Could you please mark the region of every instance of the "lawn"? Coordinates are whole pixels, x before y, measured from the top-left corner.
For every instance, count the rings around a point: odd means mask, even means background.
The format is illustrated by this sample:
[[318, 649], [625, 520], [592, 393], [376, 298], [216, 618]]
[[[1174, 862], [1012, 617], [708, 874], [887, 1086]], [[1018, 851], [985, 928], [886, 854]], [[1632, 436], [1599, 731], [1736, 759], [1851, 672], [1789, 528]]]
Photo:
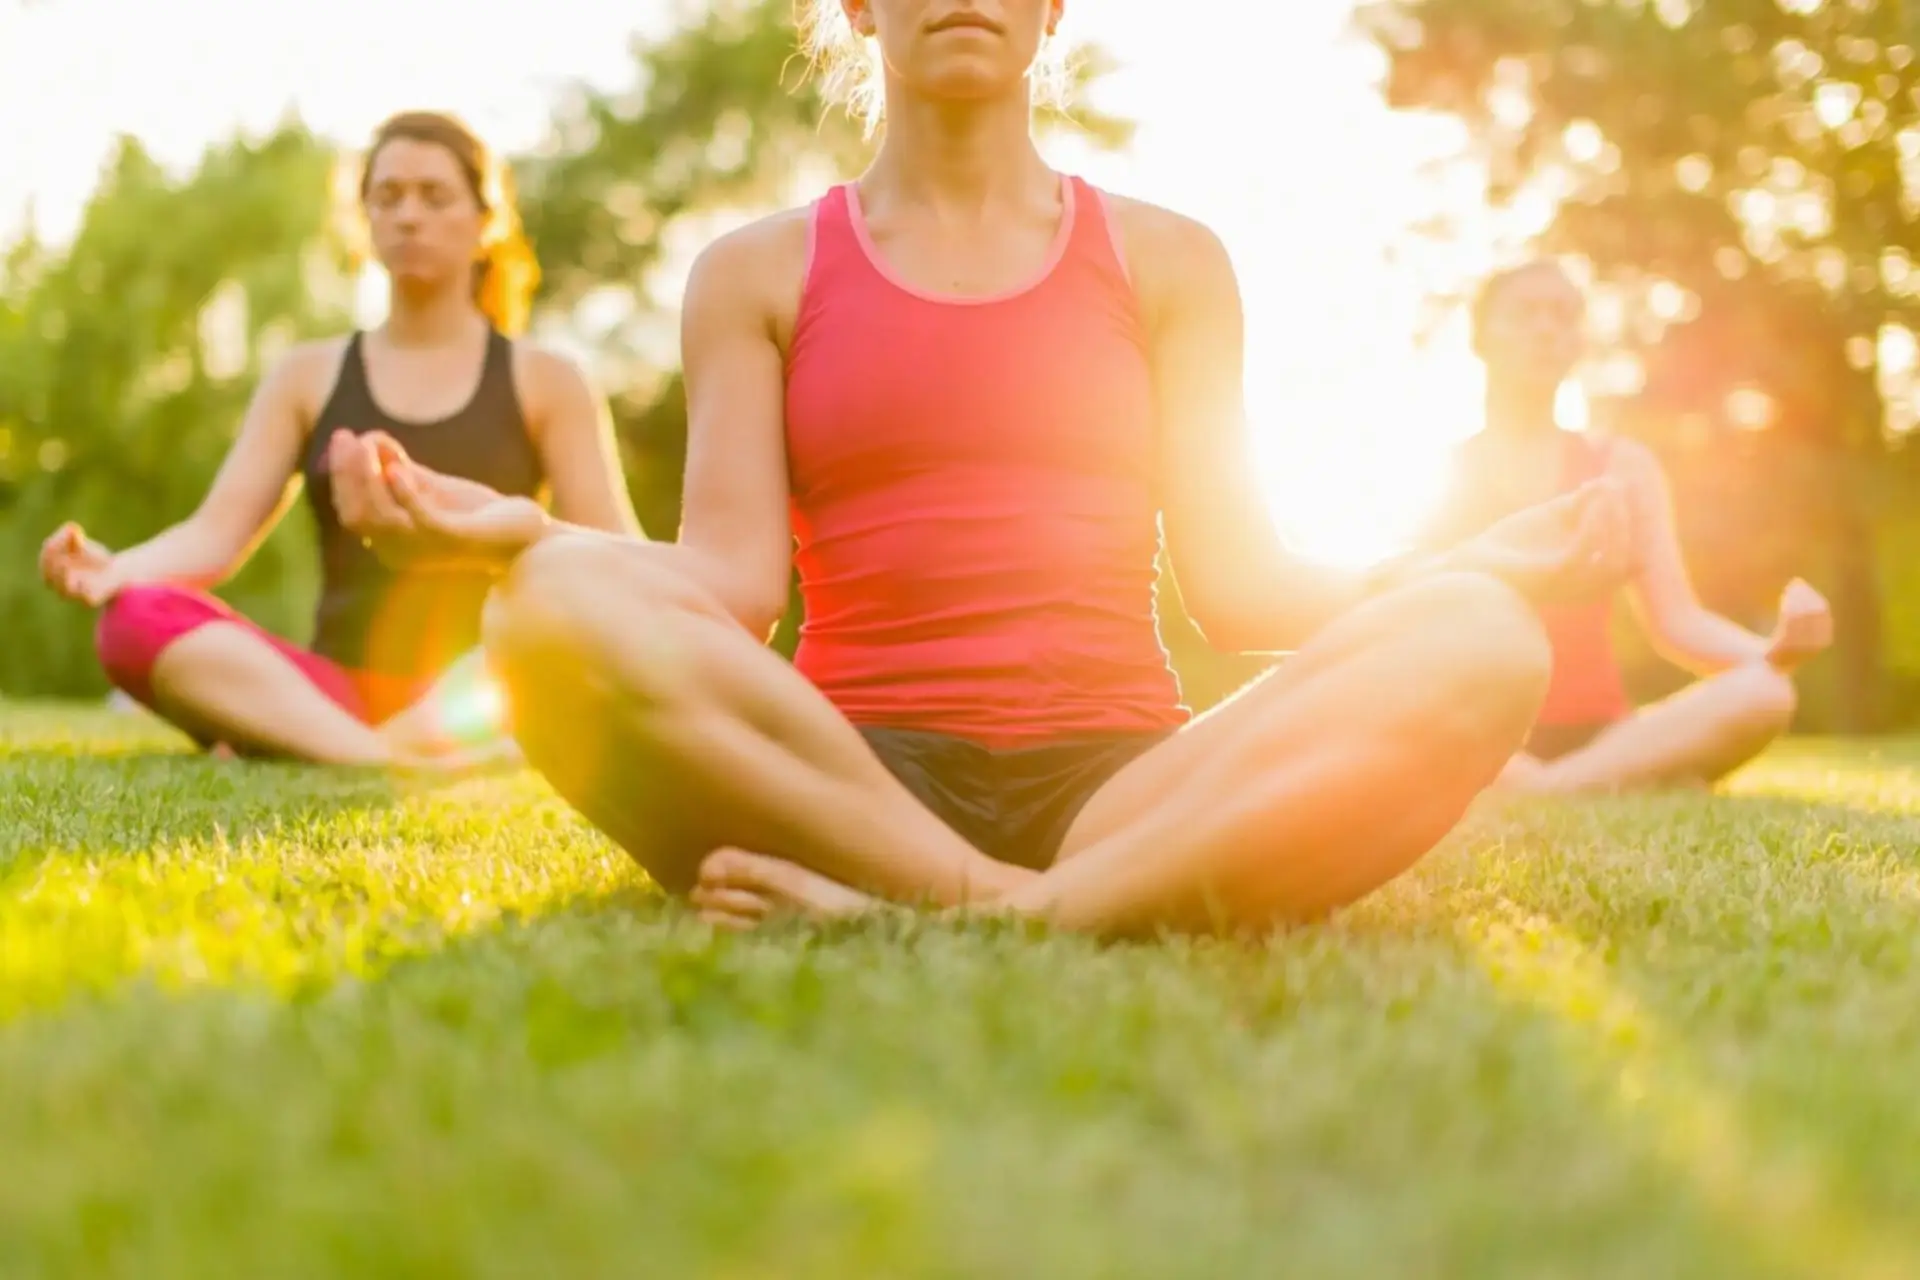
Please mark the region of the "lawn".
[[1485, 810], [1414, 874], [1333, 924], [1254, 944], [1107, 947], [1005, 927], [893, 926], [716, 938], [652, 895], [643, 879], [529, 776], [435, 786], [193, 758], [150, 722], [69, 708], [0, 709], [0, 1276], [206, 1277], [1096, 1277], [1917, 1276], [1920, 1263], [1920, 745], [1795, 743], [1743, 775], [1726, 795]]

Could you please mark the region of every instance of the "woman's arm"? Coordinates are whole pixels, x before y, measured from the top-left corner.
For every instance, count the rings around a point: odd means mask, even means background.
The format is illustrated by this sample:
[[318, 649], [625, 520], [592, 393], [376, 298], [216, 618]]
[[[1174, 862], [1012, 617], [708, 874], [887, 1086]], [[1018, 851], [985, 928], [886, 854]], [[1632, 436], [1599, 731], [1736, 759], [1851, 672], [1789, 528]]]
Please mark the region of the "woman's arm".
[[570, 525], [638, 537], [640, 529], [634, 513], [605, 398], [578, 366], [554, 352], [524, 346], [516, 347], [522, 382], [528, 390], [531, 425], [550, 486], [556, 516]]
[[340, 345], [337, 340], [303, 346], [290, 353], [262, 381], [252, 397], [236, 439], [200, 505], [187, 518], [147, 540], [115, 555], [110, 574], [115, 587], [154, 582], [180, 583], [201, 587], [214, 587], [235, 573], [275, 524], [294, 495], [293, 481], [307, 428], [309, 389], [318, 384], [338, 361]]
[[[782, 284], [797, 285], [805, 250], [803, 217], [779, 214], [725, 235], [699, 254], [690, 273], [682, 310], [682, 357], [689, 419], [679, 538], [660, 549], [678, 569], [694, 577], [746, 630], [765, 638], [785, 614], [792, 557], [784, 431], [784, 357], [776, 334]], [[622, 494], [617, 503], [627, 511], [619, 531], [590, 527], [576, 515], [581, 507], [606, 517], [617, 501], [578, 445], [584, 415], [577, 402], [571, 414], [576, 443], [571, 477], [576, 517], [551, 518], [525, 499], [505, 499], [480, 487], [406, 467], [382, 480], [382, 473], [400, 451], [389, 443], [385, 462], [361, 441], [345, 444], [353, 483], [344, 497], [343, 522], [377, 539], [397, 537], [399, 544], [444, 543], [428, 554], [465, 554], [503, 569], [532, 545], [552, 537], [581, 534], [647, 542]]]
[[785, 435], [785, 359], [777, 334], [778, 317], [798, 294], [805, 253], [805, 211], [762, 220], [722, 237], [701, 253], [688, 279], [682, 315], [682, 353], [688, 412], [688, 443], [679, 544], [693, 562], [694, 571], [744, 627], [759, 638], [769, 636], [786, 611], [793, 556]]
[[1532, 601], [1588, 598], [1619, 583], [1627, 559], [1620, 499], [1613, 485], [1594, 485], [1518, 513], [1481, 531], [1462, 523], [1463, 542], [1417, 549], [1363, 573], [1312, 562], [1288, 549], [1270, 516], [1252, 464], [1243, 395], [1243, 315], [1229, 255], [1214, 235], [1198, 223], [1128, 201], [1143, 303], [1149, 322], [1162, 444], [1163, 518], [1177, 583], [1190, 617], [1214, 646], [1248, 653], [1295, 651], [1329, 622], [1378, 593], [1440, 572], [1480, 572], [1498, 578]]
[[1317, 563], [1292, 552], [1278, 532], [1254, 468], [1244, 398], [1244, 316], [1237, 280], [1227, 250], [1206, 226], [1150, 205], [1117, 199], [1148, 323], [1162, 445], [1163, 518], [1176, 580], [1188, 615], [1215, 648], [1246, 652], [1283, 652], [1297, 649], [1321, 627], [1390, 583], [1417, 576], [1444, 563], [1440, 557], [1412, 556], [1378, 573], [1359, 573]]
[[1634, 440], [1616, 441], [1611, 469], [1625, 487], [1631, 508], [1637, 572], [1629, 587], [1629, 600], [1654, 649], [1665, 659], [1699, 677], [1767, 658], [1773, 643], [1706, 608], [1698, 598], [1685, 564], [1675, 525], [1670, 487], [1656, 456]]

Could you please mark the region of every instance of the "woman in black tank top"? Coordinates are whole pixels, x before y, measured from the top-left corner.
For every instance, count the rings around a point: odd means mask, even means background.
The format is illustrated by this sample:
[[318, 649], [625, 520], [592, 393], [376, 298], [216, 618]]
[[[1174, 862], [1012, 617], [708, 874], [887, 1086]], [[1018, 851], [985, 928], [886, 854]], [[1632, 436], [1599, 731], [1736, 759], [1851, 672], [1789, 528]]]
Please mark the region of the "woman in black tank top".
[[[96, 637], [98, 652], [112, 683], [207, 746], [326, 762], [365, 764], [447, 764], [507, 745], [478, 664], [479, 618], [492, 578], [486, 571], [386, 564], [344, 527], [331, 472], [356, 437], [386, 438], [443, 474], [558, 507], [566, 519], [621, 533], [636, 529], [602, 402], [571, 363], [508, 338], [521, 328], [537, 272], [495, 160], [460, 121], [435, 113], [403, 113], [376, 132], [360, 187], [374, 252], [390, 277], [389, 318], [379, 330], [300, 346], [264, 379], [208, 496], [189, 518], [136, 547], [113, 553], [68, 523], [43, 545], [40, 570], [54, 590], [101, 611]], [[230, 576], [280, 516], [289, 480], [303, 480], [323, 559], [321, 595], [308, 649], [266, 632], [205, 592]]]

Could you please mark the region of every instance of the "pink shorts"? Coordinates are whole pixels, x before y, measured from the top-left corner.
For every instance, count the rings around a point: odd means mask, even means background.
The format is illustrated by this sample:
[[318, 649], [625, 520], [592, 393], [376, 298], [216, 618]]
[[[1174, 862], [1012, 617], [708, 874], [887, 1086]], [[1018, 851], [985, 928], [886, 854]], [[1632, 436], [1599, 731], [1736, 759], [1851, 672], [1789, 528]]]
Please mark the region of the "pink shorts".
[[377, 725], [416, 701], [432, 685], [432, 678], [410, 678], [350, 669], [273, 635], [210, 595], [185, 587], [153, 584], [124, 588], [101, 612], [95, 635], [96, 652], [112, 684], [156, 712], [151, 682], [153, 666], [163, 651], [175, 641], [209, 623], [226, 623], [247, 629], [275, 648], [329, 699], [365, 723]]

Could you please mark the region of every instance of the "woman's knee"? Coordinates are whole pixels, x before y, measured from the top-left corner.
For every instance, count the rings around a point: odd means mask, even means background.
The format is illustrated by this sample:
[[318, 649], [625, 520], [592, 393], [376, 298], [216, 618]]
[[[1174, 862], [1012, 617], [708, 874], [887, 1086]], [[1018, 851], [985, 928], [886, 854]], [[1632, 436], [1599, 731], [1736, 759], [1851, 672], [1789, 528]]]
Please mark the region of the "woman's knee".
[[152, 670], [161, 652], [177, 639], [198, 626], [219, 617], [218, 608], [200, 592], [164, 584], [142, 584], [124, 588], [102, 607], [94, 631], [94, 651], [112, 685], [142, 701], [149, 700]]
[[1738, 717], [1742, 728], [1757, 736], [1774, 737], [1786, 733], [1791, 727], [1798, 708], [1798, 695], [1790, 677], [1762, 660], [1746, 665], [1729, 674], [1740, 690]]
[[685, 584], [656, 558], [641, 554], [642, 546], [580, 535], [568, 535], [545, 540], [521, 555], [487, 599], [482, 620], [482, 639], [489, 667], [510, 686], [567, 672], [584, 673], [619, 658], [631, 659], [631, 642], [694, 605]]

